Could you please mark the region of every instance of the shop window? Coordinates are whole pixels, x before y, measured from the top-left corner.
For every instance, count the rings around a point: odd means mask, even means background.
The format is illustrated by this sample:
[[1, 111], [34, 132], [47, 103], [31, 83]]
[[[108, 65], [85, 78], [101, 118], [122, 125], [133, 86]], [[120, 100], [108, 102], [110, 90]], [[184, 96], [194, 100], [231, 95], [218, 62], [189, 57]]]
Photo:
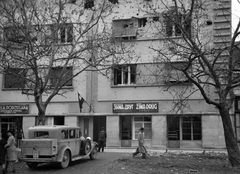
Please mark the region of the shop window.
[[4, 76], [4, 89], [22, 89], [25, 87], [26, 81], [25, 79], [27, 72], [28, 71], [22, 68], [10, 68], [6, 70]]
[[239, 141], [240, 143], [240, 114], [238, 113], [236, 113], [234, 118], [235, 118], [234, 122], [235, 120], [235, 129], [237, 141]]
[[56, 125], [64, 125], [65, 119], [65, 117], [63, 116], [55, 116], [53, 120], [55, 126]]
[[144, 138], [147, 139], [151, 139], [152, 137], [152, 121], [151, 116], [146, 116], [140, 117], [142, 116], [138, 116], [134, 117], [133, 121], [134, 131], [133, 139], [138, 139], [138, 134], [140, 130], [141, 127], [145, 128], [144, 129]]
[[137, 66], [136, 64], [133, 64], [129, 65], [118, 65], [113, 68], [113, 75], [114, 77], [113, 76], [114, 85], [127, 85], [136, 84], [136, 70]]
[[59, 85], [63, 85], [65, 87], [72, 87], [72, 79], [70, 80], [68, 80], [72, 77], [73, 73], [72, 67], [66, 67], [66, 69], [63, 69], [63, 67], [55, 67], [57, 68], [52, 68], [51, 73], [51, 86], [54, 87], [56, 86], [59, 81]]
[[168, 140], [201, 140], [202, 138], [202, 137], [201, 116], [182, 116], [184, 117], [176, 116], [169, 116], [167, 117], [168, 135]]

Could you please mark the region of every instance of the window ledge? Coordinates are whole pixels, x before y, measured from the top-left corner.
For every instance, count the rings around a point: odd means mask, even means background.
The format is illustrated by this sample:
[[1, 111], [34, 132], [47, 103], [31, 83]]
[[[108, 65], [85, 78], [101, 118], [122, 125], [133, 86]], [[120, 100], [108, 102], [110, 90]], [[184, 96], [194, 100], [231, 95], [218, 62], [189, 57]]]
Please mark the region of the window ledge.
[[158, 36], [160, 37], [138, 37], [135, 39], [124, 40], [122, 39], [119, 41], [124, 42], [129, 42], [140, 41], [155, 40], [162, 40], [177, 39], [181, 39], [182, 37], [183, 36], [178, 36], [166, 37], [162, 37]]
[[181, 85], [182, 87], [182, 85], [189, 86], [193, 85], [193, 84], [189, 82], [190, 83], [179, 83], [173, 84], [175, 83], [169, 83], [169, 84], [167, 83], [157, 84], [141, 85], [111, 85], [111, 88], [130, 88], [145, 87], [154, 87], [169, 86], [177, 86]]

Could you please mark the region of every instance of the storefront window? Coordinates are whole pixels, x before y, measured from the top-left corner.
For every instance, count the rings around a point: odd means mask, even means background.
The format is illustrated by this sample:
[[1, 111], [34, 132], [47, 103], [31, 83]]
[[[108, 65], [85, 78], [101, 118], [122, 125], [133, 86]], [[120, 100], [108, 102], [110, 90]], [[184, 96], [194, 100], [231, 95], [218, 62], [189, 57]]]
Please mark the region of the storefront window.
[[137, 117], [139, 116], [135, 117], [134, 118], [134, 124], [133, 122], [134, 128], [134, 135], [133, 139], [137, 139], [138, 137], [139, 129], [142, 127], [144, 127], [144, 138], [147, 139], [151, 139], [152, 137], [152, 130], [151, 123], [152, 125], [151, 120], [151, 116], [141, 117]]
[[235, 116], [236, 132], [236, 135], [237, 141], [240, 141], [240, 115], [238, 112]]
[[195, 116], [187, 115], [182, 117], [178, 116], [168, 116], [167, 120], [168, 128], [168, 140], [201, 140], [202, 138], [202, 137], [201, 116]]

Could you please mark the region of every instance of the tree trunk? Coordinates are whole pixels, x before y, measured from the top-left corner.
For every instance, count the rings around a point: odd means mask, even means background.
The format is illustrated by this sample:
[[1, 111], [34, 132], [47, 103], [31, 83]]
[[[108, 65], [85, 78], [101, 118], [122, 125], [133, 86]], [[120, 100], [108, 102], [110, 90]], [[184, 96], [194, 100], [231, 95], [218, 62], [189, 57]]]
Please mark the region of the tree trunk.
[[229, 161], [232, 167], [239, 167], [240, 165], [240, 153], [236, 138], [234, 135], [234, 133], [232, 123], [231, 121], [229, 112], [226, 106], [223, 106], [220, 108], [219, 109], [222, 120], [224, 131], [225, 141], [228, 154]]

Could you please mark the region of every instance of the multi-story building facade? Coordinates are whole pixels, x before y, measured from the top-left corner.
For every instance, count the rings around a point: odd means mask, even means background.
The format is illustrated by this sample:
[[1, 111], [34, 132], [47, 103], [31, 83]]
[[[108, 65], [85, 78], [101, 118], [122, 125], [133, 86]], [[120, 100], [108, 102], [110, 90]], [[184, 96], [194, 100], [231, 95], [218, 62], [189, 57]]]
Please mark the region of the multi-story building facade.
[[[161, 1], [153, 0], [141, 0], [137, 1], [119, 0], [110, 2], [114, 3], [111, 15], [107, 17], [108, 28], [111, 28], [113, 41], [119, 40], [134, 49], [133, 57], [129, 57], [125, 63], [119, 63], [113, 67], [108, 77], [94, 71], [85, 71], [79, 75], [69, 84], [73, 89], [67, 93], [66, 98], [57, 96], [52, 101], [46, 110], [47, 124], [59, 124], [76, 125], [82, 127], [84, 135], [93, 137], [94, 141], [98, 139], [98, 133], [101, 127], [105, 127], [107, 132], [107, 146], [112, 147], [133, 147], [137, 146], [137, 133], [140, 127], [145, 127], [145, 132], [146, 146], [160, 148], [224, 148], [225, 146], [223, 129], [220, 116], [216, 108], [206, 103], [199, 93], [192, 95], [188, 101], [190, 109], [184, 109], [179, 112], [173, 112], [173, 97], [169, 92], [164, 90], [170, 84], [167, 82], [174, 82], [174, 78], [155, 76], [155, 74], [168, 73], [168, 66], [161, 62], [155, 63], [154, 59], [157, 55], [150, 47], [158, 47], [164, 44], [165, 39], [181, 39], [181, 32], [174, 25], [170, 23], [161, 28], [163, 34], [159, 35], [158, 22], [162, 21], [167, 10]], [[2, 131], [8, 129], [22, 129], [26, 138], [27, 128], [36, 124], [37, 116], [37, 109], [33, 100], [22, 94], [17, 90], [12, 90], [7, 83], [7, 77], [1, 74], [2, 89], [0, 92], [0, 127]], [[207, 31], [213, 35], [210, 45], [217, 47], [230, 39], [231, 35], [231, 27], [230, 22], [231, 0], [221, 0], [221, 6], [215, 6], [213, 2], [209, 2], [208, 11], [210, 15], [205, 19]], [[86, 101], [83, 105], [83, 111], [79, 113], [78, 93], [79, 91]], [[181, 79], [181, 85], [177, 84], [173, 87], [177, 90], [183, 86], [192, 86], [186, 79]], [[151, 8], [157, 9], [158, 13], [150, 13]], [[171, 6], [172, 0], [167, 1]], [[174, 62], [173, 63], [179, 64], [182, 62]]]

